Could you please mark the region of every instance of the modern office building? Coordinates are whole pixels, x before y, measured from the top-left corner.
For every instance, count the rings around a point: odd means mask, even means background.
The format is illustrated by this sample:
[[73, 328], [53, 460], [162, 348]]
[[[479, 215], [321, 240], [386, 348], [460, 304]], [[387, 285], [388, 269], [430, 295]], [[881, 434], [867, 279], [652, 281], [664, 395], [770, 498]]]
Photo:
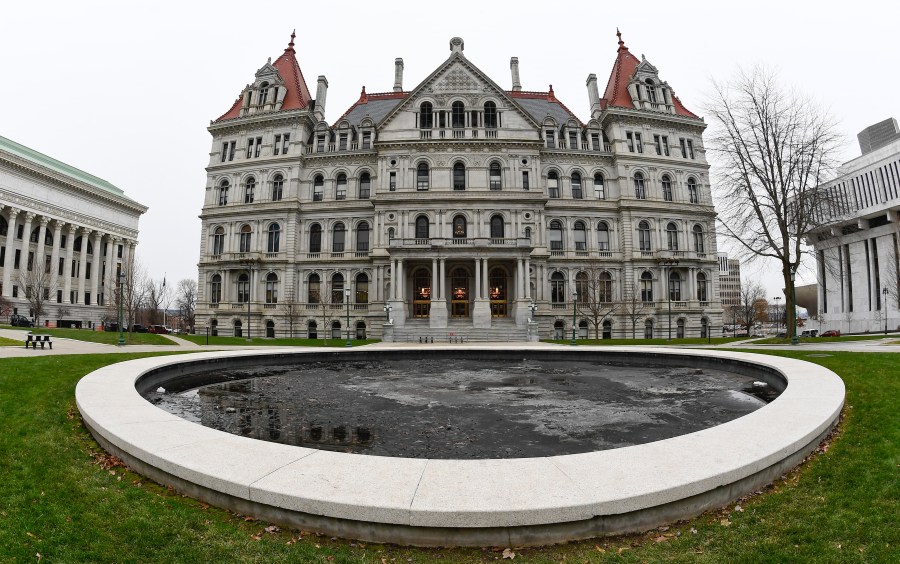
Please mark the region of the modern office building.
[[28, 298], [35, 284], [43, 289], [47, 301], [39, 321], [77, 326], [92, 326], [103, 319], [116, 284], [116, 272], [133, 255], [138, 236], [138, 220], [147, 208], [126, 196], [122, 190], [106, 181], [8, 139], [0, 136], [0, 295], [10, 302], [12, 313], [32, 318], [36, 317]]
[[740, 261], [736, 259], [729, 258], [728, 253], [718, 253], [717, 257], [719, 272], [719, 296], [724, 312], [724, 322], [734, 324], [734, 317], [737, 310], [742, 306], [741, 293], [741, 284]]
[[886, 328], [894, 330], [900, 325], [898, 310], [898, 295], [900, 291], [900, 266], [898, 262], [900, 195], [900, 131], [892, 118], [868, 128], [859, 135], [861, 156], [847, 162], [839, 169], [837, 178], [817, 188], [828, 191], [828, 201], [833, 202], [830, 212], [824, 215], [818, 227], [806, 234], [806, 239], [815, 249], [818, 273], [818, 315], [823, 329], [838, 329], [845, 332], [882, 331]]
[[702, 336], [721, 323], [713, 207], [703, 141], [704, 121], [685, 107], [654, 65], [632, 54], [620, 37], [605, 90], [593, 73], [586, 78], [585, 120], [580, 119], [552, 90], [523, 90], [517, 57], [511, 58], [508, 88], [483, 73], [466, 55], [462, 38], [451, 38], [449, 57], [410, 89], [404, 89], [404, 61], [394, 60], [392, 89], [379, 93], [366, 92], [332, 124], [325, 120], [328, 79], [319, 75], [314, 98], [299, 67], [293, 38], [279, 58], [260, 67], [229, 110], [209, 124], [212, 139], [202, 220], [197, 321], [221, 334], [262, 335], [381, 337], [384, 320], [390, 318], [395, 339], [460, 336], [491, 339], [521, 338], [533, 314], [541, 338], [571, 336], [574, 323], [581, 336], [628, 337], [636, 323], [638, 335]]

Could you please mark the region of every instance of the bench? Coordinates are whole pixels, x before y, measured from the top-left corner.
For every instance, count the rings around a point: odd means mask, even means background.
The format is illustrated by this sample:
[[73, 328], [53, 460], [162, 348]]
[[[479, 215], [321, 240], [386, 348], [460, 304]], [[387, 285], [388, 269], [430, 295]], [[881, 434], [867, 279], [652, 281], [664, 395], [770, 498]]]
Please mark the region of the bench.
[[49, 347], [52, 351], [53, 345], [51, 338], [51, 335], [33, 335], [29, 333], [26, 336], [26, 341], [25, 348], [28, 349], [30, 345], [30, 347], [36, 350], [38, 343], [40, 343], [41, 348], [44, 349], [45, 345], [49, 345]]

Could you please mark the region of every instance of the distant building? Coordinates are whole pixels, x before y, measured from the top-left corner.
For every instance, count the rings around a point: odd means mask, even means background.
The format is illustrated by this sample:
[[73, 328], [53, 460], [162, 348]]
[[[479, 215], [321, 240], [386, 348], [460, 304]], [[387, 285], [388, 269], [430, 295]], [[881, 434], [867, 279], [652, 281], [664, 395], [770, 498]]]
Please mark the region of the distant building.
[[34, 280], [27, 274], [42, 267], [49, 279], [44, 287], [49, 299], [40, 320], [83, 326], [99, 323], [103, 318], [116, 283], [115, 276], [119, 268], [133, 256], [137, 242], [139, 217], [149, 209], [127, 197], [122, 190], [106, 181], [0, 136], [0, 294], [12, 303], [13, 313], [34, 318], [26, 297], [32, 288], [23, 287], [22, 280]]
[[830, 191], [830, 199], [837, 204], [822, 220], [817, 228], [805, 234], [806, 239], [815, 249], [818, 273], [818, 311], [823, 328], [854, 332], [883, 330], [885, 326], [896, 329], [900, 323], [898, 312], [898, 295], [900, 291], [900, 278], [898, 213], [900, 209], [900, 131], [895, 120], [891, 119], [872, 126], [860, 133], [859, 138], [862, 155], [844, 164], [834, 180], [821, 185], [818, 189]]
[[736, 308], [741, 306], [741, 286], [740, 263], [738, 259], [730, 259], [726, 253], [717, 253], [719, 276], [719, 295], [723, 308], [725, 312], [723, 321], [727, 323], [732, 321], [731, 308]]

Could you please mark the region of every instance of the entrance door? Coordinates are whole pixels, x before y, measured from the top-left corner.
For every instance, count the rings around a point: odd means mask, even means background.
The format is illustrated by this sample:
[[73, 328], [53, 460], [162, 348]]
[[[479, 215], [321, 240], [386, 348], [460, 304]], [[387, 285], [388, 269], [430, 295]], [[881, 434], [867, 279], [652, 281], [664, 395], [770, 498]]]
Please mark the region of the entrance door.
[[460, 318], [469, 316], [469, 279], [468, 272], [462, 268], [456, 268], [451, 273], [451, 317]]
[[507, 272], [498, 266], [490, 270], [489, 279], [489, 293], [492, 317], [508, 317], [507, 279]]
[[431, 273], [423, 267], [414, 272], [413, 280], [414, 284], [413, 307], [413, 313], [415, 318], [426, 318], [430, 317], [431, 284], [432, 280]]

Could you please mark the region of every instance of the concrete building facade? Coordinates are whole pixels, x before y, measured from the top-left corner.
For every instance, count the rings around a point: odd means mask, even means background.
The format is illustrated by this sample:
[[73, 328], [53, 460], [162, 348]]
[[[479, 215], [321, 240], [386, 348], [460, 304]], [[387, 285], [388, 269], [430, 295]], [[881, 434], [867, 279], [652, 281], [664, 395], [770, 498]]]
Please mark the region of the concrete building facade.
[[[8, 139], [0, 136], [0, 294], [11, 303], [12, 313], [34, 318], [27, 296], [34, 280], [39, 280], [47, 297], [44, 313], [38, 317], [53, 323], [88, 326], [101, 322], [116, 286], [116, 273], [133, 257], [138, 236], [138, 220], [147, 208], [126, 196], [122, 190], [106, 181]], [[36, 270], [43, 268], [43, 275], [35, 276]]]
[[580, 336], [627, 337], [634, 321], [640, 335], [680, 334], [698, 336], [722, 329], [713, 209], [702, 135], [706, 124], [683, 105], [653, 65], [632, 55], [621, 39], [603, 96], [593, 73], [586, 80], [590, 117], [583, 122], [549, 90], [525, 91], [520, 83], [518, 58], [510, 59], [511, 87], [504, 89], [466, 58], [462, 38], [450, 40], [450, 56], [414, 88], [404, 90], [402, 59], [395, 59], [392, 91], [366, 93], [332, 125], [324, 120], [328, 80], [319, 75], [314, 99], [298, 66], [293, 36], [281, 57], [262, 66], [231, 108], [208, 127], [212, 139], [202, 219], [197, 324], [227, 335], [265, 335], [380, 337], [386, 319], [398, 340], [427, 336], [469, 335], [490, 338], [520, 338], [533, 315], [541, 338], [571, 334], [573, 315]]

